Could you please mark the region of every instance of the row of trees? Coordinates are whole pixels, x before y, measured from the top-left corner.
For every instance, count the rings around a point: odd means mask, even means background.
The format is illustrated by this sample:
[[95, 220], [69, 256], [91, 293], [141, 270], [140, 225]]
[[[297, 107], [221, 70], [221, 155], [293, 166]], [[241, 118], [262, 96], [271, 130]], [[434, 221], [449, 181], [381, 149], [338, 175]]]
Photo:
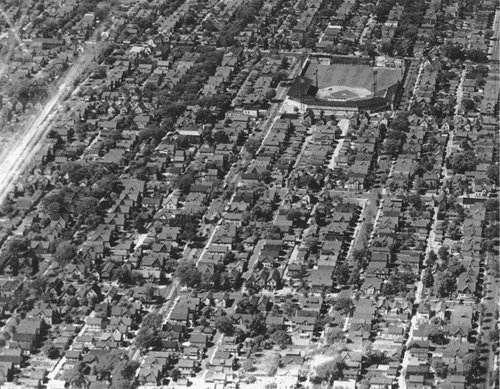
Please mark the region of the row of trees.
[[163, 318], [160, 314], [152, 313], [148, 313], [142, 321], [141, 326], [138, 332], [134, 342], [137, 347], [141, 350], [154, 349], [161, 349], [162, 345], [162, 341], [159, 335], [162, 328]]
[[409, 122], [407, 116], [407, 114], [400, 112], [392, 121], [385, 140], [383, 144], [383, 149], [385, 152], [393, 157], [397, 157], [398, 154], [403, 143], [406, 138], [406, 134], [405, 133], [409, 131]]
[[181, 285], [197, 290], [224, 291], [231, 290], [233, 280], [227, 271], [224, 264], [216, 264], [214, 268], [213, 274], [201, 273], [196, 267], [194, 263], [186, 261], [182, 261], [178, 266], [175, 272], [175, 276], [180, 280]]
[[98, 363], [91, 366], [83, 362], [78, 362], [70, 369], [64, 371], [63, 376], [64, 381], [68, 383], [75, 388], [86, 388], [89, 384], [87, 375], [96, 375], [99, 380], [110, 382], [109, 389], [132, 389], [136, 371], [139, 367], [138, 361], [130, 361], [125, 351], [119, 350], [113, 350], [98, 359]]
[[441, 52], [447, 57], [452, 60], [458, 60], [463, 61], [467, 59], [471, 60], [472, 62], [479, 63], [488, 63], [488, 57], [487, 53], [482, 50], [478, 49], [472, 49], [464, 50], [463, 48], [454, 45], [449, 42], [441, 47]]
[[[195, 65], [182, 77], [178, 84], [171, 90], [161, 89], [156, 92], [156, 97], [159, 107], [155, 112], [162, 120], [162, 127], [166, 126], [168, 127], [174, 124], [177, 119], [185, 110], [188, 105], [194, 105], [199, 104], [203, 106], [208, 106], [209, 101], [205, 99], [199, 99], [198, 93], [211, 75], [215, 74], [216, 68], [220, 65], [224, 52], [211, 48], [204, 51], [197, 60]], [[210, 101], [215, 106], [227, 104], [227, 99], [223, 97], [219, 98], [215, 97]]]
[[218, 43], [221, 46], [226, 47], [230, 47], [236, 44], [237, 42], [235, 38], [248, 24], [254, 22], [255, 18], [258, 14], [263, 4], [263, 0], [253, 0], [245, 5], [238, 8], [237, 12], [233, 16], [233, 20], [224, 30], [220, 32]]

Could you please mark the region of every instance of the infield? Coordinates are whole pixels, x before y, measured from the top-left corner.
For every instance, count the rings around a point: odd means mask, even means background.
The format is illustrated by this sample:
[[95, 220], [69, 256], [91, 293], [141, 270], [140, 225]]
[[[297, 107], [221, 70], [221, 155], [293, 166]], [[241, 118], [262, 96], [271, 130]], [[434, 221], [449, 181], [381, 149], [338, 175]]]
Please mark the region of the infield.
[[318, 98], [331, 99], [352, 100], [366, 98], [371, 96], [373, 88], [374, 75], [374, 68], [377, 71], [377, 95], [383, 95], [387, 89], [394, 85], [402, 78], [400, 69], [384, 68], [381, 67], [373, 68], [369, 66], [336, 64], [332, 65], [310, 64], [304, 76], [318, 82]]

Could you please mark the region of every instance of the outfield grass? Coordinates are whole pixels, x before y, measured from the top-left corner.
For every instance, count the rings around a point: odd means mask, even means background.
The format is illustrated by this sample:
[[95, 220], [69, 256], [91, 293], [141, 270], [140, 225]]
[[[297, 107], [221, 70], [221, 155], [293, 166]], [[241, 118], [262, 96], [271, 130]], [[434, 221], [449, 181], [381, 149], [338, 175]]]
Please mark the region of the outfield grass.
[[313, 80], [313, 84], [316, 85], [316, 75], [319, 89], [337, 86], [344, 86], [350, 88], [362, 88], [371, 91], [373, 87], [374, 77], [374, 69], [377, 69], [377, 91], [385, 90], [394, 85], [402, 78], [401, 69], [385, 68], [374, 68], [370, 66], [360, 65], [346, 65], [336, 64], [332, 65], [310, 64], [304, 76]]

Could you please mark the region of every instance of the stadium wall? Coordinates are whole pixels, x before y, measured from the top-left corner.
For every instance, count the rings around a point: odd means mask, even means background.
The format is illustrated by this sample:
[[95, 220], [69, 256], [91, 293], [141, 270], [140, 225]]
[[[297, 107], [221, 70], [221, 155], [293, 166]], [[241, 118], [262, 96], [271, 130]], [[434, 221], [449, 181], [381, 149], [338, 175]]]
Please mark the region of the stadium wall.
[[322, 111], [326, 114], [346, 114], [358, 112], [373, 112], [388, 109], [393, 109], [393, 102], [395, 94], [400, 83], [390, 88], [384, 96], [377, 96], [365, 99], [347, 101], [335, 100], [337, 101], [322, 100], [311, 96], [293, 97], [287, 97], [286, 101], [286, 105], [293, 108], [295, 110], [304, 111], [309, 109], [318, 114]]

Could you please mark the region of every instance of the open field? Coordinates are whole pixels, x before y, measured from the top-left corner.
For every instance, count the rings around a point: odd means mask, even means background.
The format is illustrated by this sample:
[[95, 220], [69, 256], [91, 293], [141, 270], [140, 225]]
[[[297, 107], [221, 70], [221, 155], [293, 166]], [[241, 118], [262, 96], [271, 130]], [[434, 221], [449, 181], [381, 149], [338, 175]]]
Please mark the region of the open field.
[[[374, 68], [367, 66], [345, 65], [336, 64], [332, 65], [310, 64], [304, 76], [311, 79], [316, 83], [316, 70], [319, 90], [334, 87], [345, 87], [346, 90], [351, 90], [355, 93], [368, 91], [371, 93], [374, 79], [373, 74]], [[377, 71], [377, 91], [382, 91], [387, 89], [398, 82], [402, 77], [401, 69], [385, 68], [375, 68]], [[340, 89], [333, 91], [337, 93]]]

